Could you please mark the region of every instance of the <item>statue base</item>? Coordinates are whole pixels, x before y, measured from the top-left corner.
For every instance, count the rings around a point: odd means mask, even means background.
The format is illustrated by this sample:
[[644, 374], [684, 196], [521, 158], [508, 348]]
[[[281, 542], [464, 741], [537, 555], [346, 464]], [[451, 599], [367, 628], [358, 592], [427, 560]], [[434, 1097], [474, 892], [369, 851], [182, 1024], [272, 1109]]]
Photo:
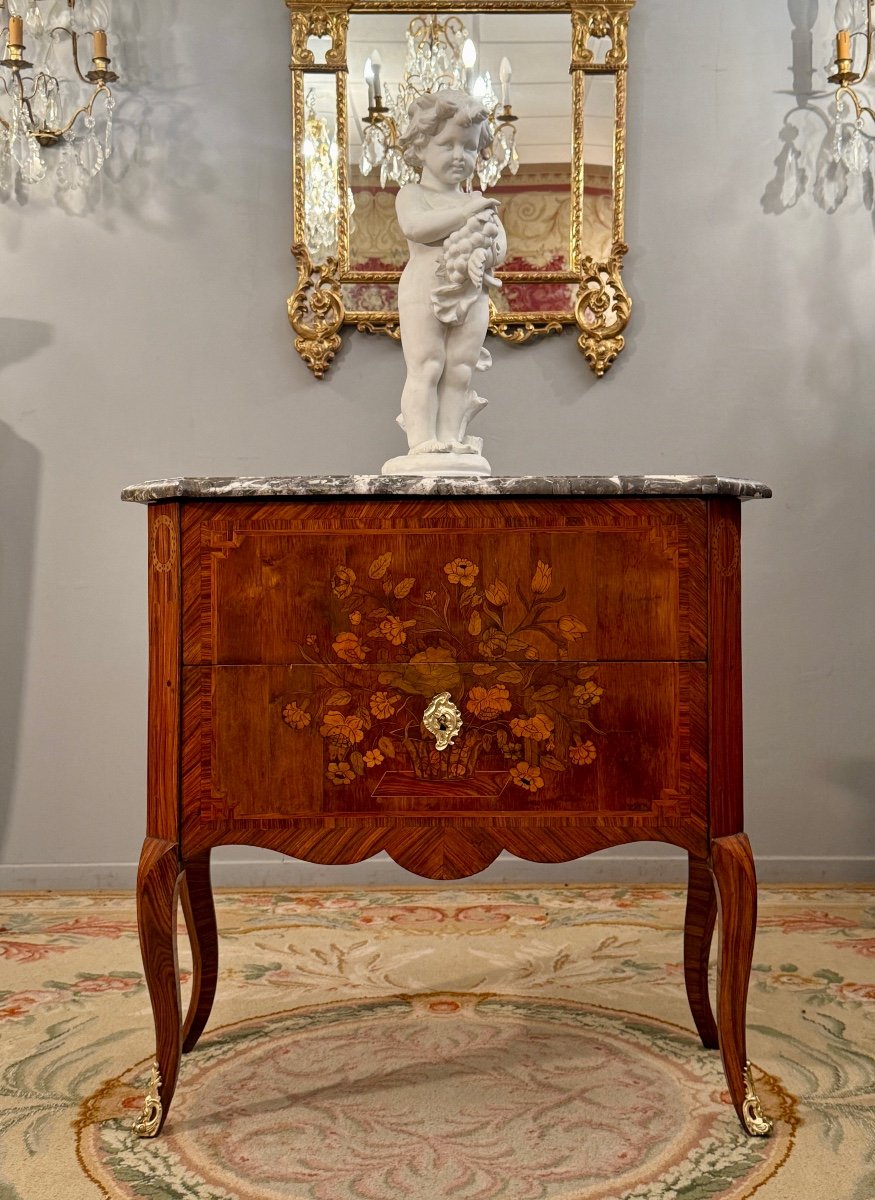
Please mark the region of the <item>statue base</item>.
[[428, 452], [410, 453], [390, 459], [382, 466], [381, 475], [458, 476], [490, 476], [492, 472], [489, 462], [479, 453], [461, 453], [460, 452]]

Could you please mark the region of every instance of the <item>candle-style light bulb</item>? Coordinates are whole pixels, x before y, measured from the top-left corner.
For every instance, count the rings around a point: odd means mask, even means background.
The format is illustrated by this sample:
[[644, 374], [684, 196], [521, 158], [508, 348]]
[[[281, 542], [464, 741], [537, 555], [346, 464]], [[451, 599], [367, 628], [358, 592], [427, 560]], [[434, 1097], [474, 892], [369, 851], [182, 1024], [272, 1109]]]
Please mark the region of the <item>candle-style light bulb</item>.
[[502, 87], [502, 95], [501, 102], [504, 107], [509, 107], [510, 103], [510, 93], [509, 86], [512, 76], [512, 70], [510, 61], [507, 57], [503, 57], [500, 64], [499, 71], [499, 77]]
[[11, 14], [9, 20], [8, 36], [7, 40], [8, 46], [14, 46], [21, 47], [23, 43], [23, 19], [20, 15]]
[[852, 57], [851, 52], [851, 37], [850, 30], [846, 29], [839, 29], [836, 35], [836, 53], [837, 59], [849, 59]]
[[464, 85], [467, 91], [471, 91], [474, 81], [474, 68], [477, 57], [477, 49], [472, 39], [469, 36], [465, 41], [462, 48], [461, 57], [464, 70]]
[[107, 35], [105, 31], [101, 29], [96, 29], [93, 35], [93, 57], [95, 60], [100, 59], [107, 59]]
[[371, 57], [368, 57], [365, 62], [364, 71], [364, 79], [368, 88], [368, 104], [369, 110], [373, 109], [375, 100], [374, 83], [374, 75], [372, 61]]
[[376, 48], [372, 50], [370, 58], [372, 68], [375, 99], [377, 103], [382, 103], [381, 78], [381, 74], [382, 60], [379, 52]]

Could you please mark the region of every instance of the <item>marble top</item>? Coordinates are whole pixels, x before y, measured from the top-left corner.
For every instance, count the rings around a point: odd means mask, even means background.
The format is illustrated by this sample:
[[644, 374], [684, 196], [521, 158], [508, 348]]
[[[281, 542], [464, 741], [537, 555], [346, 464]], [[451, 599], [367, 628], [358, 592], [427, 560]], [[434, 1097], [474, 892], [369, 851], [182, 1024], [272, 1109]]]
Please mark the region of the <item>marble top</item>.
[[676, 496], [687, 497], [732, 496], [742, 499], [770, 498], [773, 492], [765, 483], [744, 479], [711, 475], [519, 476], [430, 476], [335, 475], [329, 476], [221, 477], [181, 477], [149, 481], [124, 488], [120, 496], [125, 501], [147, 503], [177, 499], [238, 499], [263, 497], [432, 495], [441, 496], [529, 495], [534, 496]]

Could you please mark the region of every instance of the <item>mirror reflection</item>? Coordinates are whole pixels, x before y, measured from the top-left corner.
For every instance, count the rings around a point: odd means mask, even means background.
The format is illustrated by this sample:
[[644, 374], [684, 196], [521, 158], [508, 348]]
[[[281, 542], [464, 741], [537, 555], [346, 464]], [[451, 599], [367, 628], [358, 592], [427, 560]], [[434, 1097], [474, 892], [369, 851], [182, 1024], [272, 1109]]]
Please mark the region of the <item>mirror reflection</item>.
[[[478, 166], [477, 184], [500, 197], [511, 253], [500, 275], [504, 286], [492, 295], [498, 312], [569, 311], [573, 306], [576, 287], [575, 263], [571, 261], [573, 105], [569, 68], [571, 52], [571, 18], [569, 14], [471, 13], [448, 15], [351, 13], [347, 47], [347, 123], [350, 214], [348, 256], [343, 263], [345, 303], [360, 314], [393, 309], [395, 283], [370, 276], [400, 272], [408, 253], [395, 217], [394, 204], [399, 185], [416, 176], [394, 144], [405, 124], [408, 101], [419, 91], [460, 84], [479, 97], [492, 116], [493, 144]], [[593, 74], [584, 84], [584, 186], [581, 201], [581, 253], [603, 258], [610, 253], [614, 114], [613, 76]], [[310, 192], [325, 197], [337, 182], [331, 157], [337, 154], [333, 79], [313, 75], [308, 78], [308, 105], [314, 130], [321, 121], [321, 137], [308, 146], [308, 167], [319, 175]], [[319, 238], [307, 242], [319, 258], [336, 251], [336, 205], [322, 201], [315, 207], [322, 216]], [[315, 233], [319, 222], [307, 222]]]
[[411, 100], [425, 92], [463, 88], [479, 99], [488, 116], [488, 136], [479, 151], [471, 186], [497, 198], [509, 245], [508, 257], [497, 273], [501, 287], [491, 288], [491, 333], [518, 345], [570, 325], [579, 327], [578, 344], [596, 375], [604, 374], [621, 350], [631, 304], [619, 274], [624, 253], [623, 196], [614, 172], [622, 169], [626, 100], [626, 29], [633, 0], [618, 0], [609, 9], [593, 0], [540, 0], [538, 11], [527, 10], [527, 0], [484, 0], [485, 11], [441, 12], [435, 0], [423, 0], [419, 12], [396, 0], [381, 0], [377, 13], [362, 0], [336, 10], [296, 0], [292, 13], [294, 236], [300, 283], [289, 301], [290, 320], [298, 335], [299, 352], [312, 358], [312, 369], [320, 374], [339, 344], [340, 324], [397, 334], [397, 283], [409, 253], [394, 212], [398, 188], [417, 178], [416, 169], [404, 160], [400, 145]]

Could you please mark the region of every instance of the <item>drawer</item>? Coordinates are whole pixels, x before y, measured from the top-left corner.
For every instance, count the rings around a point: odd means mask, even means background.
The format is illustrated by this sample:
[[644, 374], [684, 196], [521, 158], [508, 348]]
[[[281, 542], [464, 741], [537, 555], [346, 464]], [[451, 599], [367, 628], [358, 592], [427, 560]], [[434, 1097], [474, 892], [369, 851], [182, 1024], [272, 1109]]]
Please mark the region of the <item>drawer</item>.
[[[184, 668], [183, 796], [186, 827], [283, 823], [295, 820], [465, 816], [481, 819], [527, 813], [550, 813], [589, 817], [595, 823], [665, 826], [695, 817], [704, 821], [706, 790], [706, 665], [699, 663], [575, 663], [527, 662], [517, 666], [458, 662], [449, 650], [426, 650], [408, 663], [356, 666], [229, 666]], [[447, 693], [461, 715], [462, 726], [442, 751], [422, 720], [433, 697]]]
[[451, 649], [458, 660], [489, 663], [701, 660], [705, 658], [706, 621], [705, 584], [706, 505], [700, 500], [547, 500], [428, 500], [346, 501], [256, 504], [192, 503], [184, 507], [184, 661], [189, 664], [252, 664], [329, 663], [337, 667], [401, 663], [430, 650]]

